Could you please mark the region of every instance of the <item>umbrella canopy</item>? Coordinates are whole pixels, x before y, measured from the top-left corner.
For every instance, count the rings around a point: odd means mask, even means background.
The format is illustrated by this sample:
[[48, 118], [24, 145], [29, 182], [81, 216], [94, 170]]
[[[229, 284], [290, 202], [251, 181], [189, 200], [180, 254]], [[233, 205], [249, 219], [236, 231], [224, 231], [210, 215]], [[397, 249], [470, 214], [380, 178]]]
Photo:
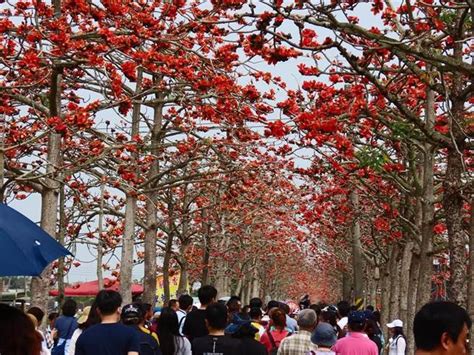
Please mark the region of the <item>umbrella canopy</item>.
[[[98, 279], [93, 281], [79, 283], [70, 287], [65, 287], [65, 296], [95, 296], [99, 291]], [[119, 280], [114, 279], [104, 278], [104, 289], [118, 291], [120, 286]], [[132, 294], [134, 295], [143, 293], [143, 287], [138, 284], [132, 284]], [[58, 296], [59, 292], [58, 290], [51, 290], [49, 293], [50, 296]]]
[[0, 276], [39, 276], [48, 264], [60, 257], [72, 254], [47, 233], [26, 217], [4, 204], [0, 204]]

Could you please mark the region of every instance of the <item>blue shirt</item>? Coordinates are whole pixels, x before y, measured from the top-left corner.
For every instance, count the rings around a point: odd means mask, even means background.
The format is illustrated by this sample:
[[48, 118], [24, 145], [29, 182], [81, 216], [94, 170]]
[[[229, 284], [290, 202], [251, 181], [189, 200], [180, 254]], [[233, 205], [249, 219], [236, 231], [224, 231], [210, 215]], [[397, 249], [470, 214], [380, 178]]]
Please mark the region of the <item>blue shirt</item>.
[[128, 352], [140, 352], [140, 338], [137, 330], [119, 323], [113, 323], [109, 324], [97, 324], [86, 329], [78, 338], [76, 345], [75, 355], [127, 355]]
[[289, 329], [292, 333], [296, 332], [298, 328], [296, 320], [292, 318], [287, 315], [286, 316], [286, 325], [287, 329]]
[[56, 319], [55, 324], [55, 328], [57, 329], [58, 333], [58, 338], [66, 339], [66, 340], [71, 338], [75, 330], [77, 329], [78, 325], [77, 321], [74, 317], [66, 316], [61, 316]]

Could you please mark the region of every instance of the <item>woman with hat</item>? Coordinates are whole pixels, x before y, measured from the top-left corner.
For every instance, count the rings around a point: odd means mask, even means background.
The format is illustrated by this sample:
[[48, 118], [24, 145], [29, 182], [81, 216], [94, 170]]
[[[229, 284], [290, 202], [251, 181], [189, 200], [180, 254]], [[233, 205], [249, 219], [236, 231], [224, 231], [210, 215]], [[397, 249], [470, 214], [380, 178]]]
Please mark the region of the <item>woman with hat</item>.
[[333, 355], [337, 354], [333, 351], [331, 349], [337, 341], [337, 336], [335, 331], [333, 327], [328, 323], [322, 322], [318, 324], [311, 337], [311, 341], [319, 347], [316, 351], [312, 351], [312, 354], [317, 355]]
[[403, 323], [400, 319], [396, 319], [386, 325], [389, 329], [391, 336], [389, 340], [388, 348], [389, 350], [388, 355], [405, 355], [406, 347], [406, 340], [405, 336], [403, 332]]
[[77, 319], [78, 327], [72, 335], [70, 344], [68, 350], [67, 355], [75, 355], [75, 349], [77, 340], [84, 330], [93, 325], [100, 323], [100, 318], [97, 312], [95, 302], [92, 306], [88, 306], [84, 308], [79, 318]]

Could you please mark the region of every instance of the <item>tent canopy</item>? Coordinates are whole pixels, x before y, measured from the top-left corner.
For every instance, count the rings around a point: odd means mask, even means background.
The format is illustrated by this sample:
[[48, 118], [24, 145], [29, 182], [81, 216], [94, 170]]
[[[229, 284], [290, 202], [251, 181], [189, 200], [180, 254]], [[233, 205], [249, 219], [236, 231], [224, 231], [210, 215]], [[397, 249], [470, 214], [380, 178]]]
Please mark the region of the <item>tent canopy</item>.
[[[88, 282], [78, 283], [72, 286], [65, 288], [65, 296], [95, 296], [99, 291], [98, 280]], [[118, 280], [114, 279], [104, 278], [104, 290], [110, 290], [119, 291], [120, 284]], [[143, 293], [143, 287], [138, 284], [132, 284], [132, 294], [135, 295]], [[49, 293], [50, 296], [58, 296], [60, 291], [56, 290], [51, 290]]]

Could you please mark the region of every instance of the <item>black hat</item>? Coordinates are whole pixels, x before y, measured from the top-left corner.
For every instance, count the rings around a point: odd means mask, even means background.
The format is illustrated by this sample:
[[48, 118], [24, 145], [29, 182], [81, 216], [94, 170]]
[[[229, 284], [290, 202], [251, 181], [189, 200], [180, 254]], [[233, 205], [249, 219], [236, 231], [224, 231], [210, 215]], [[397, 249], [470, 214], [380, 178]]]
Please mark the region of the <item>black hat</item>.
[[121, 317], [123, 319], [128, 319], [139, 318], [139, 319], [143, 317], [143, 312], [140, 306], [136, 304], [128, 304], [122, 308]]

